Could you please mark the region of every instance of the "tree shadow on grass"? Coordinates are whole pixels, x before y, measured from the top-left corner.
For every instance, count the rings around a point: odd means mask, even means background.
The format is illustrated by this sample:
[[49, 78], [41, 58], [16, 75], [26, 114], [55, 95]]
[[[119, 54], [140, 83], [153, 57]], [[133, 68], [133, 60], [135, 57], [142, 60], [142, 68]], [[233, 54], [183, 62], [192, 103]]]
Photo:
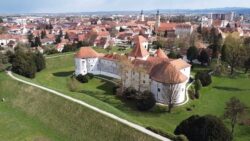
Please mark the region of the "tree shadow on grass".
[[226, 87], [217, 86], [213, 87], [213, 88], [221, 90], [232, 91], [244, 91], [242, 89], [230, 87]]
[[[126, 113], [129, 113], [135, 116], [142, 116], [153, 117], [157, 117], [162, 114], [166, 114], [162, 112], [158, 112], [152, 111], [153, 110], [143, 112], [139, 111], [136, 107], [136, 104], [134, 100], [130, 100], [119, 97], [113, 94], [112, 89], [113, 91], [113, 87], [115, 87], [115, 84], [105, 81], [101, 81], [104, 82], [102, 85], [95, 87], [98, 89], [93, 91], [88, 89], [80, 90], [79, 92], [90, 96], [95, 98], [112, 106]], [[101, 91], [98, 91], [99, 90]]]
[[59, 72], [53, 73], [54, 76], [59, 77], [66, 77], [70, 76], [75, 72], [73, 71], [68, 71], [66, 72]]

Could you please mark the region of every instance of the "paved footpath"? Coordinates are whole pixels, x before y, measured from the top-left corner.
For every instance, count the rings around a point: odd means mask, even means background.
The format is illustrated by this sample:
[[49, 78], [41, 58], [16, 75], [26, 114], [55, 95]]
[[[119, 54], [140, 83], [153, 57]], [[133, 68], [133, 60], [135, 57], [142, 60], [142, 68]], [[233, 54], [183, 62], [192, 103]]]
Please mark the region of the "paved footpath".
[[11, 71], [7, 71], [7, 74], [13, 79], [26, 84], [33, 86], [51, 93], [52, 94], [56, 95], [71, 101], [79, 104], [86, 107], [91, 109], [97, 112], [115, 120], [126, 125], [144, 133], [157, 139], [164, 141], [169, 141], [171, 140], [167, 138], [153, 132], [141, 126], [128, 121], [124, 119], [120, 118], [115, 115], [102, 110], [98, 108], [88, 104], [82, 101], [71, 97], [64, 94], [60, 93], [56, 91], [42, 86], [26, 81], [18, 78], [13, 75]]

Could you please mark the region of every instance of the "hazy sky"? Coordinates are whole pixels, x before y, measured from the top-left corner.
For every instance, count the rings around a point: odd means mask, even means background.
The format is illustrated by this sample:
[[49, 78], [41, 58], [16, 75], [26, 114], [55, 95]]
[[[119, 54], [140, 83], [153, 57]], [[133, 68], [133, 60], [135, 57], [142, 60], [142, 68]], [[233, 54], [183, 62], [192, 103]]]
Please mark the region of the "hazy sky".
[[52, 12], [78, 12], [101, 11], [125, 10], [138, 10], [145, 9], [143, 10], [162, 9], [196, 9], [207, 8], [230, 7], [250, 7], [250, 0], [0, 0], [0, 13], [32, 13], [37, 12], [35, 13]]

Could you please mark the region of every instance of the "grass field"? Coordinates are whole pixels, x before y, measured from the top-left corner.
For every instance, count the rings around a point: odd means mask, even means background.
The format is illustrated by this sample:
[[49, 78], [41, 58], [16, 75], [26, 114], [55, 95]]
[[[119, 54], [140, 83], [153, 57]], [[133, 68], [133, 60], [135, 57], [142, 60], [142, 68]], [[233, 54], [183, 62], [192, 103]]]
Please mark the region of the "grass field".
[[154, 139], [136, 130], [126, 126], [80, 105], [51, 94], [31, 86], [19, 83], [9, 77], [5, 73], [0, 73], [0, 98], [5, 98], [5, 102], [0, 102], [0, 140], [7, 141], [73, 141], [85, 140], [106, 141], [125, 141], [129, 140], [134, 141], [143, 140], [150, 141]]
[[[47, 69], [37, 74], [37, 77], [33, 80], [29, 80], [64, 93], [71, 96], [82, 100], [90, 104], [112, 113], [126, 119], [144, 126], [150, 126], [161, 129], [161, 130], [172, 133], [177, 125], [183, 120], [194, 114], [204, 115], [208, 114], [212, 114], [222, 118], [225, 106], [225, 102], [229, 100], [233, 96], [237, 97], [248, 106], [250, 107], [250, 78], [244, 75], [243, 74], [235, 78], [217, 77], [213, 77], [213, 82], [211, 86], [202, 89], [201, 96], [199, 100], [190, 101], [187, 105], [180, 107], [175, 108], [171, 114], [167, 113], [161, 113], [153, 111], [147, 112], [140, 112], [136, 110], [132, 105], [127, 102], [125, 102], [113, 95], [111, 91], [113, 84], [96, 78], [92, 80], [87, 84], [82, 84], [80, 87], [80, 92], [70, 92], [67, 87], [67, 81], [69, 77], [70, 77], [74, 70], [74, 64], [73, 55], [58, 58], [48, 59], [47, 62]], [[237, 125], [235, 135], [235, 140], [243, 141], [250, 140], [250, 127], [245, 125]], [[191, 108], [193, 111], [187, 111], [186, 108]], [[246, 116], [250, 118], [249, 112]], [[225, 120], [225, 123], [229, 124]]]

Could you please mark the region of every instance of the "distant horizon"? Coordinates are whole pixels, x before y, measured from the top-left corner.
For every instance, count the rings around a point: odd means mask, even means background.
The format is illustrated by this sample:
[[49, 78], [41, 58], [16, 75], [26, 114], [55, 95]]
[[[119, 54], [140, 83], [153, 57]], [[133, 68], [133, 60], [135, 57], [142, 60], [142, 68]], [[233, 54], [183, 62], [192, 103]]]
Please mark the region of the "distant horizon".
[[98, 12], [102, 11], [106, 12], [115, 11], [141, 11], [139, 10], [151, 11], [156, 9], [177, 10], [193, 10], [212, 9], [232, 7], [233, 8], [250, 8], [250, 4], [249, 0], [217, 0], [202, 1], [198, 0], [149, 0], [145, 1], [141, 0], [133, 1], [135, 0], [93, 0], [51, 0], [45, 0], [41, 1], [37, 0], [22, 0], [20, 3], [20, 0], [10, 0], [6, 1], [2, 1], [0, 7], [0, 14], [18, 14], [41, 13], [69, 13], [92, 12]]
[[231, 9], [249, 9], [250, 11], [250, 7], [215, 7], [211, 8], [205, 8], [189, 9], [185, 8], [173, 9], [143, 9], [127, 10], [104, 10], [90, 11], [86, 11], [72, 12], [68, 11], [70, 12], [28, 12], [24, 13], [26, 12], [14, 13], [10, 12], [8, 13], [4, 13], [0, 12], [0, 16], [1, 14], [5, 15], [9, 15], [8, 14], [12, 15], [16, 15], [21, 14], [19, 15], [25, 14], [23, 15], [28, 14], [68, 14], [73, 13], [71, 14], [76, 13], [91, 13], [108, 12], [106, 13], [115, 12], [140, 12], [142, 10], [145, 12], [150, 12], [159, 10], [160, 12], [163, 11], [176, 11], [180, 10], [187, 11], [192, 11], [209, 10], [221, 10], [226, 9], [224, 10]]

